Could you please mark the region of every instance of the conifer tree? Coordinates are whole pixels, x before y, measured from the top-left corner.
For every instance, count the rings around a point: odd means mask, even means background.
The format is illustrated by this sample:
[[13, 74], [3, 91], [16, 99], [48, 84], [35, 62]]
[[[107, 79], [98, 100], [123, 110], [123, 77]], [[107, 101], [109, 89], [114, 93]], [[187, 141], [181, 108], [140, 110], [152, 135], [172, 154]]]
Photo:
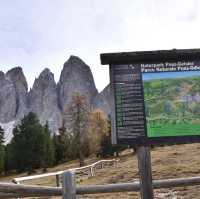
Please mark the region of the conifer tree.
[[4, 170], [4, 163], [5, 153], [4, 138], [4, 131], [2, 127], [0, 125], [0, 175]]
[[34, 171], [34, 169], [39, 168], [44, 166], [44, 165], [46, 146], [44, 129], [41, 124], [40, 124], [36, 114], [31, 112], [21, 120], [21, 124], [18, 125], [14, 128], [13, 133], [13, 138], [11, 142], [11, 146], [14, 157], [13, 156], [14, 160], [15, 167], [18, 172], [26, 171], [26, 170], [30, 172]]
[[16, 166], [14, 160], [14, 153], [13, 148], [11, 143], [10, 143], [6, 145], [5, 148], [5, 160], [4, 158], [5, 162], [5, 171], [6, 175], [10, 170], [16, 169]]
[[70, 152], [70, 148], [71, 140], [70, 135], [65, 126], [65, 122], [63, 119], [62, 123], [62, 125], [59, 129], [59, 133], [58, 135], [54, 135], [53, 140], [54, 140], [55, 152], [55, 157], [57, 165], [59, 163], [67, 162], [65, 161], [70, 160], [74, 158]]
[[4, 139], [4, 134], [5, 134], [3, 129], [0, 125], [0, 145], [3, 145], [5, 140]]
[[44, 164], [45, 168], [48, 167], [50, 167], [54, 165], [55, 161], [55, 149], [54, 145], [53, 140], [51, 137], [51, 130], [50, 132], [48, 121], [46, 121], [46, 123], [44, 127], [45, 139], [45, 155]]

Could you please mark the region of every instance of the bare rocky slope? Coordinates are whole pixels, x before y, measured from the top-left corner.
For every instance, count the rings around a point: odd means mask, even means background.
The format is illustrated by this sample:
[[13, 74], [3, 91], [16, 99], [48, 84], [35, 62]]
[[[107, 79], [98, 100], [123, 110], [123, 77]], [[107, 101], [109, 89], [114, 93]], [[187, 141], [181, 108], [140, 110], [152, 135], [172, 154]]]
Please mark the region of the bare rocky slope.
[[110, 113], [109, 109], [110, 94], [108, 85], [101, 93], [98, 93], [94, 81], [92, 73], [89, 66], [82, 61], [79, 57], [71, 56], [64, 64], [58, 83], [55, 82], [53, 73], [47, 68], [42, 71], [38, 78], [35, 79], [33, 86], [29, 92], [26, 78], [21, 67], [16, 67], [10, 70], [5, 74], [0, 71], [0, 124], [6, 130], [6, 141], [8, 142], [11, 138], [12, 127], [20, 121], [20, 119], [30, 111], [35, 112], [43, 125], [48, 120], [52, 132], [56, 132], [61, 124], [63, 111], [67, 109], [71, 97], [74, 92], [79, 92], [87, 97], [93, 108], [101, 108], [108, 114]]

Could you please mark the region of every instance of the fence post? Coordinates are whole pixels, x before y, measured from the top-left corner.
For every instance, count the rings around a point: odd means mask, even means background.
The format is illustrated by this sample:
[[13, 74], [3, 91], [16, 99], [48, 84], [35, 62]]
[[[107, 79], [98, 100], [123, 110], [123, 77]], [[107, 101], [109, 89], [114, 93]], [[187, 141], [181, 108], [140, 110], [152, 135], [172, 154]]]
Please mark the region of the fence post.
[[92, 178], [94, 176], [94, 172], [93, 167], [92, 165], [89, 169], [89, 173]]
[[114, 160], [113, 162], [113, 166], [116, 167], [117, 167], [117, 160]]
[[[20, 182], [19, 182], [14, 179], [11, 181], [16, 184], [20, 184]], [[17, 197], [16, 199], [22, 199], [18, 197]]]
[[[16, 182], [16, 184], [20, 184], [20, 182]], [[15, 198], [18, 199], [22, 199], [19, 197]]]
[[103, 169], [103, 160], [100, 165], [101, 167], [99, 168]]
[[141, 199], [152, 199], [154, 198], [153, 193], [152, 178], [151, 165], [151, 161], [150, 150], [148, 146], [138, 146], [137, 150], [138, 162], [139, 171], [140, 177], [140, 187]]
[[65, 171], [62, 176], [63, 178], [62, 183], [63, 199], [76, 199], [76, 191], [75, 176], [75, 171], [73, 170], [67, 170], [69, 171]]
[[56, 176], [56, 186], [59, 187], [60, 185], [60, 179], [58, 173]]

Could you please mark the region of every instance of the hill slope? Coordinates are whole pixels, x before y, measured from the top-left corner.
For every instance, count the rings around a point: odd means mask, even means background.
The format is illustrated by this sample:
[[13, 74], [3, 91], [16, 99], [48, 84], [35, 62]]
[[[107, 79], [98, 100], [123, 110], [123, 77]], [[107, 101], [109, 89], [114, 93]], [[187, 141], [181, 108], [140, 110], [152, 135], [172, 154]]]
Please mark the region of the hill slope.
[[[189, 145], [170, 146], [155, 148], [152, 151], [152, 163], [153, 179], [163, 179], [172, 178], [189, 177], [196, 176], [200, 175], [200, 158], [200, 144], [187, 144]], [[137, 162], [136, 156], [132, 154], [131, 150], [126, 150], [119, 156], [120, 160], [117, 167], [108, 166], [103, 169], [97, 170], [95, 176], [82, 181], [82, 182], [78, 184], [104, 184], [109, 183], [130, 182], [138, 179], [138, 175]], [[191, 187], [185, 187], [169, 189], [155, 190], [156, 198], [163, 199], [171, 198], [173, 197], [166, 196], [169, 194], [177, 196], [173, 198], [188, 199], [200, 199], [200, 186], [193, 186]], [[95, 198], [103, 198], [107, 199], [116, 198], [124, 199], [135, 198], [135, 199], [139, 198], [139, 194], [135, 192], [126, 193], [104, 194], [82, 196], [79, 198], [86, 198], [90, 199]], [[51, 185], [55, 186], [55, 178], [44, 178], [28, 182], [30, 184], [47, 185]], [[68, 168], [77, 166], [78, 164], [76, 160], [67, 164], [60, 165], [60, 166], [55, 168], [49, 169], [49, 173], [51, 171], [60, 170]], [[0, 179], [2, 181], [10, 181], [16, 176], [8, 176]], [[94, 159], [88, 159], [87, 164], [96, 160]]]

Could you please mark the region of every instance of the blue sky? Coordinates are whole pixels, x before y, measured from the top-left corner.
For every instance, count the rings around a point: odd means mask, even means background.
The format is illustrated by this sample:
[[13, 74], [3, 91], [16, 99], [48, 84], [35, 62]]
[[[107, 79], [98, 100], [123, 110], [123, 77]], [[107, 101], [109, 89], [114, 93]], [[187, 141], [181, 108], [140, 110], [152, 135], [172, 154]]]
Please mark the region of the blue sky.
[[196, 76], [200, 76], [200, 71], [180, 71], [182, 72], [178, 71], [180, 72], [167, 72], [151, 73], [143, 73], [142, 76], [143, 80], [161, 79], [172, 78], [180, 78], [189, 77]]
[[108, 66], [101, 66], [99, 53], [112, 52], [181, 48], [196, 48], [200, 47], [200, 5], [199, 0], [167, 0], [163, 1], [159, 0], [92, 0], [0, 0], [0, 70], [5, 72], [13, 67], [18, 66], [22, 67], [27, 78], [30, 88], [34, 80], [45, 67], [49, 67], [53, 73], [54, 71], [56, 81], [58, 81], [63, 64], [72, 54], [78, 56], [86, 62], [91, 67], [98, 90], [102, 90], [109, 82]]

